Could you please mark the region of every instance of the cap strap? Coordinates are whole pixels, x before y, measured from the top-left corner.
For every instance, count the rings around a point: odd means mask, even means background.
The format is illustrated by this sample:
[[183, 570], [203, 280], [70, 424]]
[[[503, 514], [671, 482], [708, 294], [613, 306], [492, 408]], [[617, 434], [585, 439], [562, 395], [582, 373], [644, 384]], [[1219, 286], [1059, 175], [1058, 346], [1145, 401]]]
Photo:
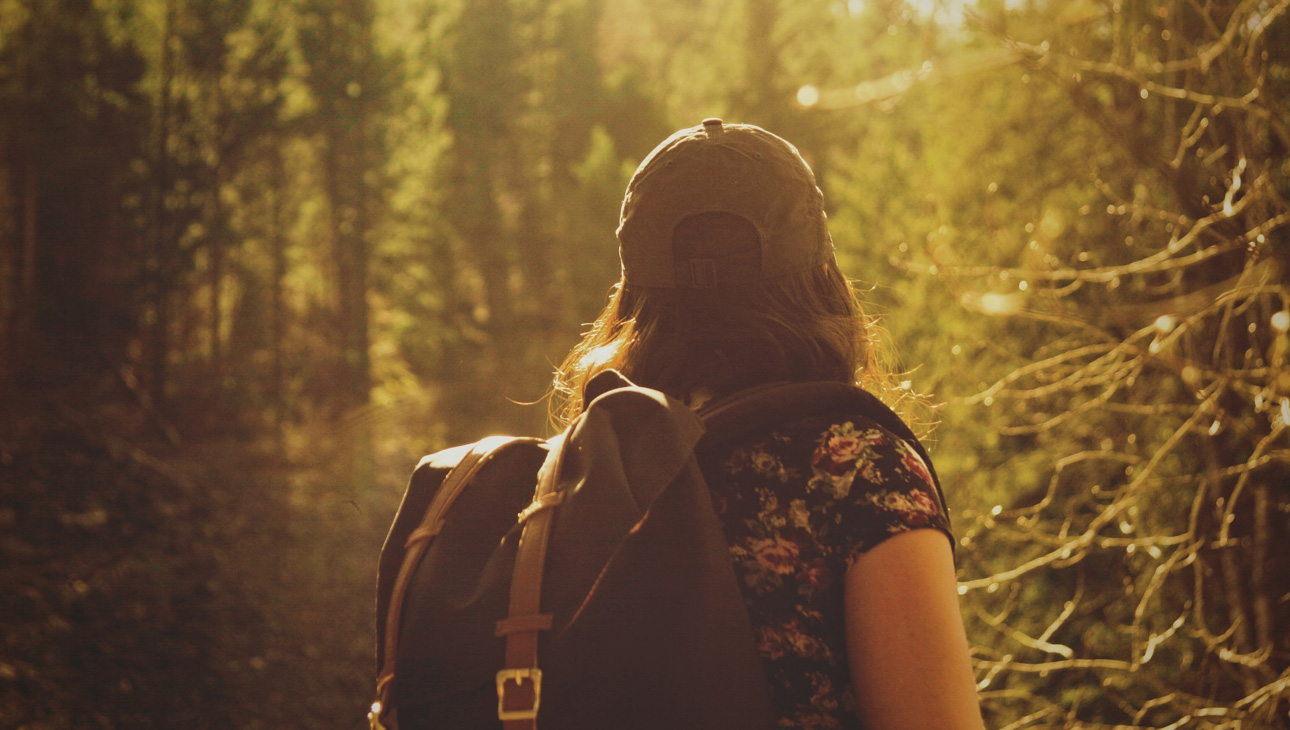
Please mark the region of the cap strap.
[[736, 283], [754, 281], [760, 278], [760, 264], [759, 260], [743, 257], [729, 257], [727, 258], [697, 258], [678, 261], [675, 266], [675, 286], [679, 288], [716, 288]]

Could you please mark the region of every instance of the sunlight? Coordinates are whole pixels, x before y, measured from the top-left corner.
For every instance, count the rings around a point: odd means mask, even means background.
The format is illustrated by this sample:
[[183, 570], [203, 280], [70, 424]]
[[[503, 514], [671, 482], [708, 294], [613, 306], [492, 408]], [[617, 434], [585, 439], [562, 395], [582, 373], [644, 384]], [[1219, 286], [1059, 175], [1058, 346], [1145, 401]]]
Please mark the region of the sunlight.
[[820, 98], [820, 93], [818, 88], [812, 85], [805, 85], [800, 88], [797, 93], [797, 102], [804, 107], [811, 107], [818, 103]]
[[[783, 603], [743, 648], [792, 658], [785, 708], [829, 708], [830, 715], [778, 718], [785, 725], [858, 726], [849, 709], [818, 682], [798, 650], [825, 646], [798, 618], [851, 628], [796, 599], [838, 611], [836, 569], [896, 528], [936, 527], [954, 540], [956, 588], [987, 728], [1290, 729], [1290, 520], [1290, 295], [1281, 266], [1290, 218], [1290, 132], [1286, 132], [1290, 0], [293, 0], [0, 0], [0, 191], [0, 596], [0, 728], [165, 727], [351, 730], [375, 705], [373, 621], [384, 541], [396, 552], [435, 496], [470, 441], [506, 432], [536, 448], [481, 465], [518, 490], [495, 525], [509, 531], [535, 485], [542, 440], [580, 418], [590, 375], [614, 367], [674, 395], [731, 393], [771, 378], [861, 380], [934, 445], [955, 525], [928, 524], [916, 460], [833, 469], [874, 445], [858, 424], [803, 441], [798, 470], [771, 452], [810, 430], [749, 423], [780, 435], [720, 456], [710, 436], [693, 468], [748, 468], [756, 527], [722, 508], [726, 552], [753, 571], [731, 581]], [[760, 190], [766, 160], [731, 137], [694, 139], [729, 176], [677, 170], [645, 246], [662, 271], [677, 264], [671, 229], [700, 210], [753, 216], [766, 276], [712, 291], [624, 285], [620, 239], [624, 198], [650, 149], [708, 116], [767, 126], [813, 164], [827, 219], [813, 190]], [[484, 691], [461, 722], [501, 727], [489, 697], [499, 667], [478, 665], [467, 683]], [[406, 675], [397, 682], [455, 711], [459, 702]], [[591, 726], [562, 720], [558, 687], [542, 727]], [[478, 644], [495, 647], [496, 618], [480, 614]], [[449, 622], [422, 635], [476, 644]], [[415, 614], [429, 581], [401, 595]], [[814, 519], [839, 544], [817, 546]], [[573, 572], [594, 579], [606, 565], [586, 563]], [[723, 238], [711, 253], [739, 255]]]
[[[906, 0], [906, 5], [918, 19], [925, 20], [932, 19], [944, 26], [953, 27], [959, 27], [963, 25], [968, 16], [975, 8], [978, 0]], [[857, 14], [857, 6], [863, 6], [863, 0], [850, 0], [847, 7], [853, 15]], [[1023, 4], [1023, 0], [1005, 0], [1004, 6], [1009, 9], [1014, 9], [1019, 7]]]

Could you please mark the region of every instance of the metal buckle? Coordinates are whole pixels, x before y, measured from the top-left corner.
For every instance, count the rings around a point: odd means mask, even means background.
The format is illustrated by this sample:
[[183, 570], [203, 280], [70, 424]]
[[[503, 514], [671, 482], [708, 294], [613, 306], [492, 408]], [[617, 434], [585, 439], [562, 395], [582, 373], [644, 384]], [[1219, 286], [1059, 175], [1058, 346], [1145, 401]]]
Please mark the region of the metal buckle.
[[378, 701], [373, 703], [368, 714], [369, 723], [371, 730], [386, 730], [386, 726], [382, 723], [381, 716], [381, 712], [382, 708], [381, 703]]
[[[536, 718], [540, 702], [542, 673], [539, 668], [503, 669], [496, 674], [496, 683], [498, 698], [498, 718], [503, 721], [510, 720], [532, 719]], [[515, 710], [507, 710], [505, 702], [505, 686], [508, 681], [512, 681], [517, 686], [522, 685], [525, 680], [531, 682], [533, 691], [533, 700], [531, 708], [527, 708]]]

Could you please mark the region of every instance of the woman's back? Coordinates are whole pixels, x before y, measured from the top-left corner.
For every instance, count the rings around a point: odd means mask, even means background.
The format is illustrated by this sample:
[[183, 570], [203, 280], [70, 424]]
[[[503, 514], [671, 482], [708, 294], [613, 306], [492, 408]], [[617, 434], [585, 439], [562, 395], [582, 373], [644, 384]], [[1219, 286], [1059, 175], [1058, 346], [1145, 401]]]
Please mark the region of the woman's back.
[[[981, 722], [957, 600], [948, 523], [922, 460], [908, 444], [860, 415], [844, 418], [812, 416], [789, 419], [705, 459], [704, 466], [782, 728], [939, 728], [980, 728]], [[836, 264], [820, 191], [808, 166], [792, 145], [760, 128], [710, 120], [665, 139], [642, 163], [626, 189], [618, 233], [623, 274], [605, 309], [556, 373], [557, 418], [570, 419], [583, 409], [582, 389], [596, 374], [615, 367], [635, 382], [691, 403], [773, 381], [834, 381], [882, 388], [887, 380], [879, 364], [876, 328]]]

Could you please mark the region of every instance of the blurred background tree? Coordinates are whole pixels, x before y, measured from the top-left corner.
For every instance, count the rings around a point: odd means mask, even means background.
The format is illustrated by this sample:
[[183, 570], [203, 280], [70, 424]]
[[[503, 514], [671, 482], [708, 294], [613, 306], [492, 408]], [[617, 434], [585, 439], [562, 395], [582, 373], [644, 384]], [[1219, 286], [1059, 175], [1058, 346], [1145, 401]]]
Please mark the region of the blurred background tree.
[[940, 402], [934, 452], [955, 509], [961, 587], [988, 725], [1001, 728], [1284, 728], [1290, 725], [1290, 488], [1290, 291], [1286, 283], [1290, 185], [1290, 0], [286, 0], [0, 0], [0, 530], [0, 591], [17, 597], [0, 608], [0, 725], [7, 727], [346, 727], [360, 719], [370, 687], [370, 593], [375, 554], [409, 469], [420, 454], [493, 432], [544, 433], [548, 376], [617, 279], [614, 232], [620, 194], [634, 166], [668, 132], [711, 116], [763, 125], [795, 142], [818, 172], [842, 266], [863, 283], [895, 346], [903, 386]]

